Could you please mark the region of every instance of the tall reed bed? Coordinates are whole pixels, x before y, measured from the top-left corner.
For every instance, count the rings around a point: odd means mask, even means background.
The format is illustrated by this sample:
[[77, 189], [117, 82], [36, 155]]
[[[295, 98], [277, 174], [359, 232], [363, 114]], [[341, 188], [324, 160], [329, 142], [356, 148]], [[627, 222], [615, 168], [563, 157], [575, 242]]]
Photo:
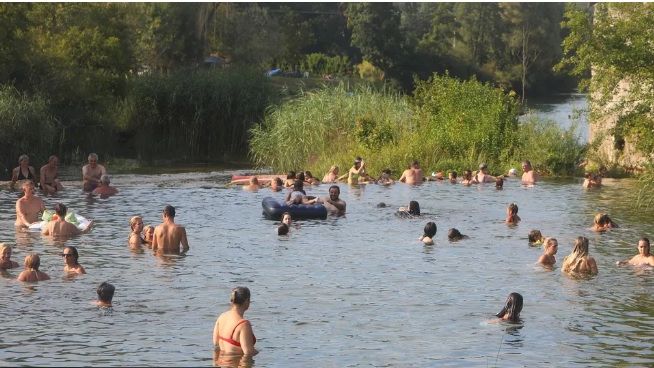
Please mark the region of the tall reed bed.
[[17, 160], [20, 154], [29, 154], [33, 167], [44, 163], [56, 148], [54, 144], [55, 140], [56, 124], [50, 112], [47, 100], [39, 95], [29, 95], [22, 93], [10, 86], [2, 85], [0, 89], [0, 155], [4, 169], [11, 169], [18, 165]]
[[153, 73], [138, 77], [131, 81], [128, 96], [117, 104], [116, 113], [119, 128], [127, 135], [135, 153], [140, 158], [148, 160], [156, 158], [181, 159], [219, 160], [227, 156], [247, 153], [248, 131], [254, 122], [262, 119], [265, 109], [271, 103], [272, 89], [268, 80], [263, 74], [252, 70], [202, 70], [182, 71], [171, 74]]

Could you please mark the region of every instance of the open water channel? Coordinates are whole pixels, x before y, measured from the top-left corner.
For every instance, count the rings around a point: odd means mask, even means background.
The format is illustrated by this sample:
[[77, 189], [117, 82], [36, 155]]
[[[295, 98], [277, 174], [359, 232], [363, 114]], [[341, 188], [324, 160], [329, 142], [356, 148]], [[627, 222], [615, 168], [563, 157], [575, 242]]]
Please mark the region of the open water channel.
[[[266, 189], [253, 193], [225, 186], [232, 171], [148, 175], [116, 175], [111, 178], [121, 193], [109, 199], [88, 198], [81, 193], [78, 182], [66, 182], [66, 192], [45, 199], [48, 209], [60, 200], [74, 211], [97, 221], [92, 232], [66, 242], [79, 248], [80, 262], [89, 274], [72, 279], [63, 276], [62, 245], [36, 234], [14, 232], [16, 192], [0, 191], [0, 241], [14, 244], [13, 259], [21, 263], [27, 252], [41, 253], [41, 267], [53, 280], [28, 285], [15, 281], [19, 268], [0, 276], [0, 313], [3, 322], [0, 337], [0, 365], [45, 366], [129, 365], [152, 366], [213, 366], [212, 328], [218, 314], [228, 308], [229, 291], [237, 284], [250, 287], [253, 302], [246, 316], [252, 323], [260, 353], [254, 358], [253, 367], [571, 367], [654, 366], [654, 269], [615, 266], [615, 261], [633, 256], [640, 236], [654, 237], [654, 213], [635, 208], [635, 181], [606, 179], [601, 190], [582, 190], [580, 179], [544, 181], [532, 188], [521, 187], [517, 179], [508, 179], [502, 192], [491, 186], [465, 186], [431, 182], [415, 187], [399, 184], [389, 187], [370, 185], [353, 188], [342, 184], [342, 198], [347, 201], [347, 215], [323, 220], [298, 221], [287, 237], [276, 236], [276, 224], [261, 217], [261, 201], [265, 196], [283, 197]], [[186, 226], [191, 249], [186, 256], [161, 258], [148, 251], [140, 253], [128, 250], [129, 218], [139, 213], [147, 224], [159, 224], [161, 211], [166, 204], [177, 206], [177, 222]], [[580, 234], [590, 239], [590, 253], [598, 261], [599, 275], [578, 280], [560, 273], [560, 264]], [[532, 228], [559, 239], [558, 263], [552, 272], [534, 265], [543, 249], [528, 246], [527, 235]], [[513, 290], [524, 296], [522, 324], [489, 323]], [[104, 280], [116, 285], [113, 314], [103, 314], [92, 304], [97, 286]], [[607, 212], [621, 227], [600, 235], [589, 230], [595, 212]], [[394, 215], [396, 208], [417, 199], [424, 213], [421, 218], [404, 219]], [[426, 246], [417, 240], [426, 222], [435, 221], [438, 227], [435, 246]], [[522, 222], [514, 228], [502, 223], [508, 203], [517, 202]], [[471, 238], [451, 244], [445, 234], [453, 226]], [[327, 184], [306, 189], [308, 195], [326, 195]], [[376, 208], [379, 201], [390, 207]]]

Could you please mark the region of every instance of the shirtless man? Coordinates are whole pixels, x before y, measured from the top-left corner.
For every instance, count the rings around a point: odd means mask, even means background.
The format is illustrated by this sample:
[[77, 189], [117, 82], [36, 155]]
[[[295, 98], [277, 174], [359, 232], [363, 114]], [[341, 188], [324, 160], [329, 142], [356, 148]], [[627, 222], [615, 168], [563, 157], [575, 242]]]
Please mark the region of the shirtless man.
[[650, 242], [648, 238], [644, 237], [639, 240], [638, 245], [638, 250], [639, 254], [635, 255], [635, 256], [628, 260], [619, 261], [615, 264], [620, 265], [625, 265], [627, 264], [635, 266], [643, 266], [645, 265], [654, 266], [654, 255], [650, 255]]
[[109, 196], [114, 195], [118, 193], [118, 190], [114, 187], [110, 186], [110, 179], [108, 175], [102, 175], [100, 179], [100, 185], [93, 190], [92, 193], [94, 195], [100, 195], [101, 198], [105, 198]]
[[94, 221], [91, 221], [88, 227], [82, 231], [77, 228], [74, 224], [64, 221], [67, 213], [67, 207], [61, 203], [57, 203], [54, 208], [56, 214], [58, 218], [56, 220], [52, 220], [43, 226], [42, 231], [42, 235], [57, 237], [68, 237], [85, 233], [88, 233], [92, 228]]
[[418, 160], [413, 161], [409, 168], [404, 171], [399, 181], [408, 184], [422, 184], [424, 177], [423, 172], [419, 165]]
[[526, 160], [522, 162], [523, 175], [522, 176], [522, 184], [529, 185], [534, 185], [539, 178], [539, 177], [535, 172], [533, 169], [529, 160]]
[[42, 191], [47, 195], [49, 194], [53, 194], [64, 189], [60, 182], [58, 178], [58, 167], [59, 161], [57, 157], [53, 155], [48, 158], [48, 163], [40, 168], [40, 183]]
[[496, 178], [490, 175], [486, 163], [483, 163], [479, 165], [479, 171], [478, 171], [473, 179], [473, 182], [478, 183], [492, 183], [496, 182]]
[[346, 202], [339, 198], [340, 192], [340, 188], [336, 185], [334, 185], [329, 188], [329, 196], [314, 199], [313, 202], [316, 203], [322, 203], [326, 208], [328, 212], [332, 214], [341, 215], [345, 214], [346, 208]]
[[16, 217], [15, 226], [19, 228], [26, 228], [33, 223], [39, 221], [39, 214], [45, 210], [45, 206], [43, 200], [34, 195], [35, 188], [33, 181], [25, 181], [22, 186], [25, 195], [16, 201]]
[[102, 175], [107, 175], [105, 167], [97, 163], [98, 161], [98, 157], [96, 153], [91, 153], [88, 157], [88, 164], [83, 166], [82, 170], [83, 180], [83, 190], [86, 192], [92, 192], [95, 188], [99, 186]]
[[[163, 211], [163, 223], [157, 226], [155, 229], [152, 245], [153, 250], [161, 254], [181, 254], [186, 253], [189, 249], [189, 247], [185, 228], [174, 223], [175, 209], [173, 206], [167, 205]], [[180, 253], [180, 243], [182, 248]]]

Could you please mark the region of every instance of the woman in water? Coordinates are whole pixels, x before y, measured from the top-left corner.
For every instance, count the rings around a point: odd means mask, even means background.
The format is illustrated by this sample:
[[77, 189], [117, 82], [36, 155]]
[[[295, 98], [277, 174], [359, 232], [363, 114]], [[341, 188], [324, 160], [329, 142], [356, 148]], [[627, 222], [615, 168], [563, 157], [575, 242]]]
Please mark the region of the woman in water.
[[339, 168], [335, 165], [332, 165], [329, 170], [324, 176], [322, 180], [323, 183], [336, 183], [338, 179]]
[[382, 171], [376, 183], [380, 185], [390, 185], [394, 183], [394, 181], [391, 177], [391, 170], [387, 168]]
[[36, 174], [34, 167], [29, 165], [30, 160], [28, 155], [24, 154], [19, 157], [18, 162], [19, 166], [13, 169], [12, 176], [11, 180], [13, 184], [20, 180], [30, 180], [36, 184], [38, 182]]
[[452, 228], [448, 230], [448, 240], [452, 242], [454, 242], [465, 239], [469, 238], [468, 236], [460, 233], [460, 231], [455, 228]]
[[523, 305], [523, 298], [520, 293], [513, 292], [509, 294], [504, 307], [496, 315], [499, 319], [516, 323], [520, 322], [520, 315]]
[[18, 263], [12, 260], [11, 261], [12, 250], [11, 246], [7, 245], [3, 243], [0, 243], [0, 269], [9, 269], [16, 268], [20, 265]]
[[38, 270], [40, 266], [40, 258], [38, 254], [34, 253], [30, 253], [25, 257], [24, 264], [24, 271], [21, 272], [17, 279], [18, 281], [29, 282], [33, 282], [49, 280], [50, 278], [47, 274]]
[[556, 262], [555, 256], [558, 250], [558, 243], [557, 239], [549, 237], [544, 240], [543, 245], [543, 253], [538, 260], [538, 263], [544, 266], [552, 267]]
[[410, 201], [409, 206], [407, 207], [400, 207], [397, 213], [398, 216], [405, 217], [410, 217], [419, 216], [421, 215], [419, 203], [416, 201]]
[[307, 170], [307, 171], [304, 172], [305, 179], [304, 181], [308, 184], [312, 185], [316, 185], [320, 184], [320, 181], [314, 177], [313, 176], [311, 172]]
[[137, 248], [141, 245], [146, 243], [145, 239], [141, 236], [144, 226], [141, 216], [133, 216], [130, 221], [131, 232], [128, 239], [128, 243], [131, 248]]
[[472, 172], [469, 170], [465, 170], [463, 174], [462, 180], [461, 183], [462, 184], [466, 186], [469, 186], [474, 183], [473, 182]]
[[535, 245], [533, 246], [539, 245], [543, 243], [545, 239], [540, 230], [534, 229], [529, 232], [528, 237], [528, 241], [530, 245]]
[[76, 247], [72, 246], [66, 246], [61, 254], [63, 258], [65, 263], [64, 272], [78, 274], [86, 274], [85, 269], [79, 264], [78, 260], [79, 256]]
[[511, 203], [507, 208], [507, 216], [505, 222], [510, 225], [517, 225], [521, 220], [521, 219], [518, 215], [518, 208], [517, 204], [513, 203]]
[[596, 232], [603, 232], [612, 228], [616, 228], [619, 226], [613, 222], [611, 218], [606, 214], [602, 213], [598, 213], [594, 218], [594, 222], [592, 230]]
[[219, 349], [221, 354], [232, 355], [241, 355], [250, 356], [255, 355], [259, 352], [254, 348], [256, 341], [250, 322], [244, 318], [244, 314], [248, 309], [250, 305], [250, 290], [246, 287], [237, 287], [232, 290], [230, 298], [231, 306], [229, 310], [221, 314], [216, 321], [213, 333], [213, 343], [215, 347]]
[[435, 235], [437, 231], [437, 227], [435, 223], [433, 222], [429, 222], [425, 225], [424, 229], [423, 234], [419, 239], [421, 241], [426, 245], [433, 245], [434, 243], [433, 238]]
[[587, 238], [581, 236], [576, 239], [572, 253], [564, 258], [562, 266], [562, 272], [571, 273], [598, 274], [598, 270], [596, 262], [593, 258], [589, 256], [589, 242]]
[[295, 171], [289, 171], [287, 175], [287, 177], [284, 183], [284, 186], [288, 188], [293, 186], [296, 179], [296, 175]]
[[359, 181], [359, 177], [365, 173], [365, 163], [362, 158], [357, 156], [355, 160], [353, 165], [348, 172], [348, 173], [343, 175], [336, 180], [341, 181], [347, 177], [347, 183], [351, 185], [358, 185]]

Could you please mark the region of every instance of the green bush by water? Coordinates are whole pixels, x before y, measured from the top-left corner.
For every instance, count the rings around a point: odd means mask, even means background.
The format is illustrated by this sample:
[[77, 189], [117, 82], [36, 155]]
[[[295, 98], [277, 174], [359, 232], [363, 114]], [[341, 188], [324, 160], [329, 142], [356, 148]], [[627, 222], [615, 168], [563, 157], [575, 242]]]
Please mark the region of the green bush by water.
[[412, 160], [419, 160], [425, 172], [474, 169], [482, 162], [488, 163], [494, 175], [504, 173], [511, 167], [519, 167], [520, 160], [529, 159], [535, 167], [544, 172], [557, 175], [566, 175], [574, 173], [576, 165], [584, 152], [584, 146], [577, 142], [575, 128], [563, 130], [554, 123], [531, 120], [522, 124], [518, 123], [518, 105], [515, 97], [490, 86], [476, 81], [461, 81], [445, 76], [435, 76], [428, 81], [419, 82], [413, 98], [391, 92], [362, 88], [349, 89], [342, 85], [305, 94], [297, 99], [270, 110], [262, 123], [251, 130], [250, 155], [258, 167], [269, 167], [276, 171], [310, 169], [318, 177], [332, 165], [339, 165], [342, 174], [350, 167], [355, 156], [362, 156], [367, 163], [369, 173], [375, 177], [384, 168], [392, 169], [394, 176], [398, 177]]

